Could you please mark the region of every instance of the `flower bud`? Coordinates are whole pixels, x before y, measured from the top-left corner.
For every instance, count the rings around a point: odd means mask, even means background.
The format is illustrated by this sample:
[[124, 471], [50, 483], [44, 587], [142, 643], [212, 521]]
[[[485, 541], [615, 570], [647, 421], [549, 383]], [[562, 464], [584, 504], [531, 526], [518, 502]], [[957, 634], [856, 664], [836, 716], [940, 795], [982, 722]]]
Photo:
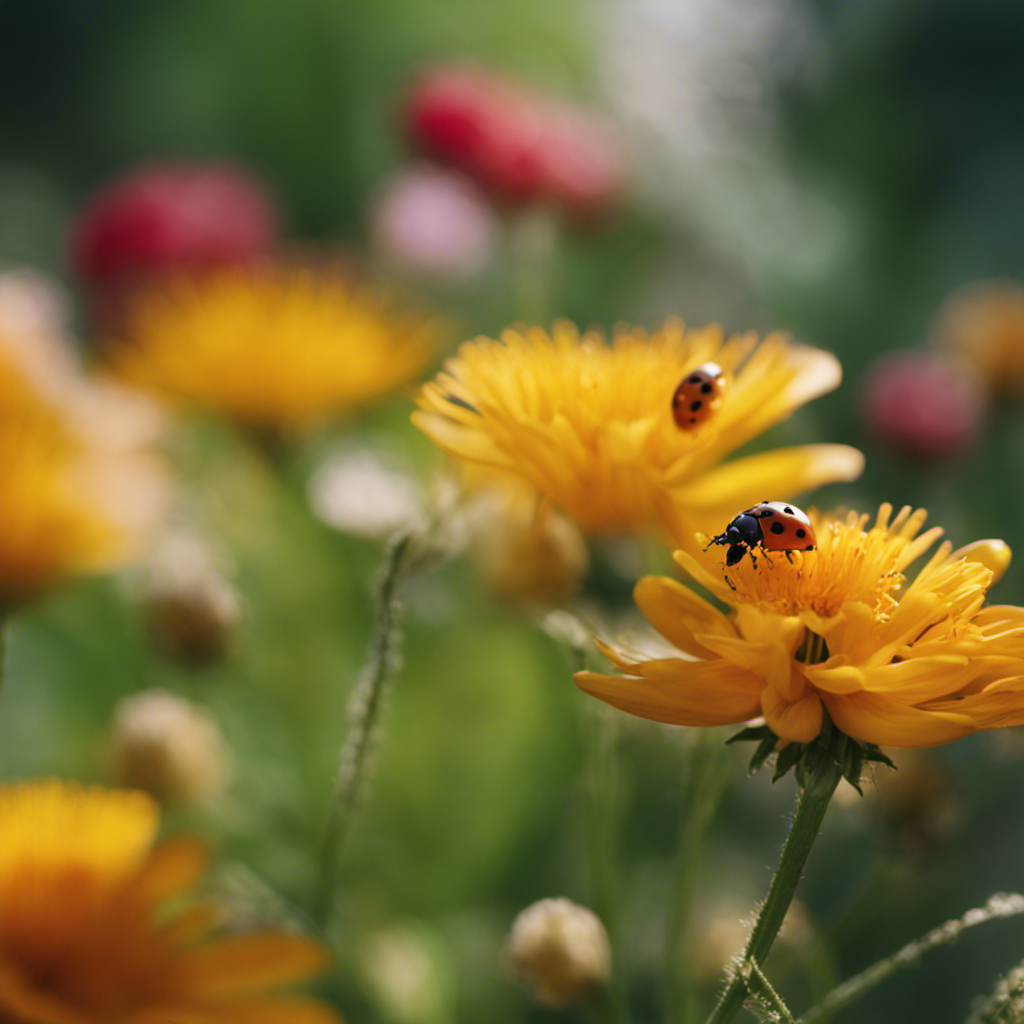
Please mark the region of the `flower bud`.
[[162, 803], [191, 803], [216, 797], [225, 790], [228, 774], [227, 757], [219, 728], [209, 713], [184, 699], [162, 690], [150, 690], [130, 696], [120, 701], [114, 712], [109, 751], [111, 770], [117, 784], [147, 792]]
[[869, 370], [863, 386], [862, 413], [867, 428], [880, 444], [898, 453], [925, 460], [939, 461], [964, 453], [976, 443], [980, 435], [985, 406], [984, 394], [977, 376], [969, 364], [955, 356], [939, 352], [905, 351], [891, 353], [877, 360]]
[[611, 948], [605, 927], [593, 912], [564, 898], [541, 900], [522, 911], [515, 920], [503, 950], [503, 957], [510, 970], [529, 985], [540, 1002], [554, 1008], [570, 1006], [584, 1001], [600, 987], [608, 983], [611, 976]]
[[147, 627], [154, 642], [165, 656], [190, 668], [201, 668], [220, 660], [225, 654], [236, 634], [242, 615], [238, 594], [216, 565], [208, 548], [197, 537], [177, 535], [166, 539], [153, 558], [143, 600]]

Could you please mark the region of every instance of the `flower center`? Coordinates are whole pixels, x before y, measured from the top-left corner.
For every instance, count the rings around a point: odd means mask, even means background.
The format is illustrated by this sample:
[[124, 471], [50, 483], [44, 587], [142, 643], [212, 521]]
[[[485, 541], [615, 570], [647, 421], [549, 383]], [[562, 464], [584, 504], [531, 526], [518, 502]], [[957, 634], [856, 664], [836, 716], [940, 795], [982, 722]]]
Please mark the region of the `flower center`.
[[725, 570], [726, 579], [734, 589], [736, 600], [787, 616], [809, 610], [824, 618], [833, 617], [847, 602], [859, 602], [871, 608], [876, 621], [887, 621], [897, 603], [896, 594], [905, 582], [904, 568], [921, 547], [907, 531], [896, 533], [881, 525], [865, 530], [868, 517], [851, 514], [845, 521], [822, 522], [818, 516], [811, 514], [818, 540], [818, 549], [806, 552], [769, 552], [756, 548], [736, 566]]

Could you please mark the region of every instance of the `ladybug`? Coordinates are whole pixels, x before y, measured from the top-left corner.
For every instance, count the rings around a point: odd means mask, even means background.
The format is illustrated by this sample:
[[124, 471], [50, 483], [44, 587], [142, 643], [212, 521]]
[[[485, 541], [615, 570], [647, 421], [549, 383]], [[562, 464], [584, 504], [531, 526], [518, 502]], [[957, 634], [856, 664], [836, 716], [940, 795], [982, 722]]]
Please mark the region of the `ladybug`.
[[713, 362], [706, 362], [687, 374], [677, 386], [672, 397], [672, 412], [676, 425], [682, 430], [687, 431], [695, 429], [711, 418], [721, 404], [726, 388], [726, 382], [721, 367]]
[[734, 566], [748, 551], [755, 566], [754, 548], [759, 547], [764, 551], [784, 551], [788, 560], [792, 561], [791, 552], [795, 550], [813, 551], [817, 546], [814, 530], [807, 515], [793, 505], [777, 501], [764, 501], [737, 515], [728, 525], [725, 531], [712, 539], [704, 550], [714, 545], [728, 546], [725, 565]]

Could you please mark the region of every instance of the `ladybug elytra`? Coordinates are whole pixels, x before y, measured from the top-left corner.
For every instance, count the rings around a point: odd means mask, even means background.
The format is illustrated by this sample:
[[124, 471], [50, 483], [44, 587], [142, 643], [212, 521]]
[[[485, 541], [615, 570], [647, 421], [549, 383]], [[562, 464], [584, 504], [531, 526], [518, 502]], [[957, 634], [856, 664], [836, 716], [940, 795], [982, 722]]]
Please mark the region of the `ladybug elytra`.
[[713, 362], [705, 362], [685, 376], [675, 389], [672, 399], [672, 410], [675, 423], [682, 430], [687, 431], [695, 429], [711, 418], [721, 404], [726, 388], [726, 380], [720, 366]]
[[705, 550], [714, 545], [727, 546], [726, 565], [732, 566], [738, 563], [747, 552], [755, 566], [754, 548], [759, 547], [764, 551], [783, 551], [788, 559], [792, 560], [791, 552], [795, 550], [809, 551], [817, 547], [816, 537], [808, 516], [794, 505], [777, 501], [764, 501], [739, 514], [729, 523], [724, 532], [716, 536], [710, 541]]

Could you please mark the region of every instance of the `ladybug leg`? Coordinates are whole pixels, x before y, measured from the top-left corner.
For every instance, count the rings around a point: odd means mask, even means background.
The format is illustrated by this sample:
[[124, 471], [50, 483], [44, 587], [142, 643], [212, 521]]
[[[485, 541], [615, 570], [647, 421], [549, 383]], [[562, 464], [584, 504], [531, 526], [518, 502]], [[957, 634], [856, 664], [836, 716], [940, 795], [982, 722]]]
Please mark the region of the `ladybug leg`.
[[768, 553], [766, 549], [762, 548], [762, 554], [765, 560], [769, 566], [774, 567], [774, 561]]
[[756, 570], [757, 568], [757, 562], [753, 547], [749, 548], [749, 554], [753, 568]]
[[792, 557], [792, 553], [790, 550], [786, 550], [785, 553], [786, 557], [790, 564], [795, 564]]
[[728, 576], [728, 575], [723, 574], [723, 577], [728, 586], [735, 592], [737, 589], [736, 587]]

